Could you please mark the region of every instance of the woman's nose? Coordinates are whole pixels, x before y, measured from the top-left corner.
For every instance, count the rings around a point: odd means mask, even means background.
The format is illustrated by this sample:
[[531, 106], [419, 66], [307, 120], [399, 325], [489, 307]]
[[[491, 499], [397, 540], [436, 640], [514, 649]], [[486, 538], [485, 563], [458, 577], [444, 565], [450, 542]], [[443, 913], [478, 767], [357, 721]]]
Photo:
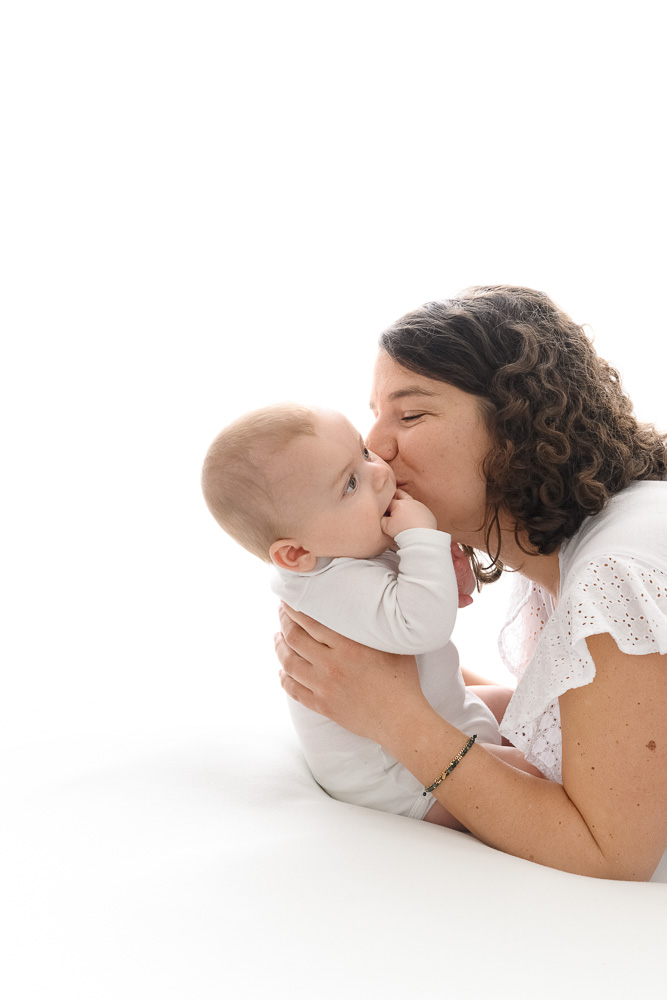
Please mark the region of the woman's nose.
[[377, 419], [368, 433], [366, 443], [369, 449], [389, 464], [396, 457], [397, 451], [395, 438], [384, 430]]

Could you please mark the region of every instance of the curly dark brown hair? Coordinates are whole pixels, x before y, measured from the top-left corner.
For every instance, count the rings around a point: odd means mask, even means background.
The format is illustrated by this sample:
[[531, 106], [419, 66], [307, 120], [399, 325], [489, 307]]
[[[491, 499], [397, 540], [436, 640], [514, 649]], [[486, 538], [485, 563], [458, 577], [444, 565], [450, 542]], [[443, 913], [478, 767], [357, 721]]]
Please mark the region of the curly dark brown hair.
[[499, 515], [502, 510], [513, 518], [517, 543], [522, 532], [524, 552], [549, 554], [575, 533], [586, 517], [600, 512], [610, 498], [635, 481], [667, 479], [667, 435], [658, 433], [654, 426], [637, 422], [616, 370], [596, 354], [583, 329], [541, 292], [519, 286], [472, 286], [450, 300], [428, 303], [401, 318], [380, 336], [380, 347], [404, 368], [429, 378], [443, 381], [480, 398], [493, 444], [482, 468], [487, 481], [486, 548], [492, 562], [485, 567], [468, 547], [479, 584], [491, 582], [501, 576]]

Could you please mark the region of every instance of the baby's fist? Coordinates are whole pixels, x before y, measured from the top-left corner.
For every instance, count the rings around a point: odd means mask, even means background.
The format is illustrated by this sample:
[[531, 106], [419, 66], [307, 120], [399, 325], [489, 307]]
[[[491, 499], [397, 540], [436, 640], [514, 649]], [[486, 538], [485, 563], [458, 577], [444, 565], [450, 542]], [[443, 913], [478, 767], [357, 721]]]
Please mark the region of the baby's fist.
[[381, 523], [383, 532], [393, 538], [402, 531], [414, 528], [430, 528], [435, 529], [437, 525], [436, 520], [429, 508], [399, 489], [395, 494], [390, 504], [386, 515], [382, 518]]

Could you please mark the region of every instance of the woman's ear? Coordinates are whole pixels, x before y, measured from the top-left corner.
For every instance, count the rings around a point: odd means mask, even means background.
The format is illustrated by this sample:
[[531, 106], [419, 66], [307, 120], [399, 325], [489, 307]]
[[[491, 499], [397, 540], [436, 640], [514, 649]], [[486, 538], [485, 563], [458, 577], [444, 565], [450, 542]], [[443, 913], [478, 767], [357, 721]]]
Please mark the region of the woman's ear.
[[296, 572], [308, 572], [315, 568], [317, 557], [311, 552], [301, 547], [295, 539], [281, 539], [276, 541], [270, 546], [269, 553], [272, 562], [279, 567]]

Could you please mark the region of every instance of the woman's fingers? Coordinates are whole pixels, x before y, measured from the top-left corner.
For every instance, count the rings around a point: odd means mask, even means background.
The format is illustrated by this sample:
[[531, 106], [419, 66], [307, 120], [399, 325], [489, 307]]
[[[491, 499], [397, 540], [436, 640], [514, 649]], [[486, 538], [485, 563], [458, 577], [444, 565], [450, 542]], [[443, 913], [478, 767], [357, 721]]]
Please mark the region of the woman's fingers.
[[274, 637], [275, 648], [281, 667], [279, 674], [281, 686], [290, 697], [306, 707], [316, 711], [314, 692], [302, 681], [307, 681], [308, 673], [311, 664], [298, 655], [287, 643], [282, 633], [277, 633]]
[[279, 614], [281, 626], [288, 642], [291, 646], [290, 636], [294, 638], [307, 648], [313, 648], [302, 633], [317, 644], [332, 648], [336, 641], [341, 638], [337, 633], [306, 615], [296, 611], [284, 603], [280, 605]]
[[291, 676], [281, 669], [279, 673], [280, 682], [283, 689], [294, 701], [298, 702], [306, 707], [311, 707], [308, 703], [309, 699], [312, 698], [312, 692], [298, 683]]
[[286, 639], [284, 633], [280, 632], [274, 636], [274, 644], [276, 653], [283, 670], [301, 684], [307, 687], [310, 676], [312, 672], [312, 664], [297, 652], [293, 648]]
[[284, 670], [280, 670], [279, 675], [281, 686], [288, 696], [306, 708], [321, 714], [318, 709], [316, 703], [313, 693], [307, 688], [297, 682], [288, 674]]
[[310, 709], [323, 714], [323, 694], [327, 691], [328, 664], [334, 645], [341, 652], [340, 647], [350, 641], [306, 615], [296, 611], [285, 604], [280, 604], [279, 615], [282, 632], [275, 637], [275, 647], [282, 669], [280, 676], [282, 687], [293, 699]]
[[[281, 667], [280, 682], [287, 694], [305, 707], [331, 719], [351, 732], [381, 742], [390, 725], [405, 713], [411, 703], [421, 706], [425, 699], [420, 687], [415, 657], [384, 653], [356, 643], [339, 635], [309, 618], [286, 607], [280, 607], [280, 618], [282, 631], [275, 636], [275, 647]], [[312, 630], [323, 642], [310, 635], [306, 628]]]

